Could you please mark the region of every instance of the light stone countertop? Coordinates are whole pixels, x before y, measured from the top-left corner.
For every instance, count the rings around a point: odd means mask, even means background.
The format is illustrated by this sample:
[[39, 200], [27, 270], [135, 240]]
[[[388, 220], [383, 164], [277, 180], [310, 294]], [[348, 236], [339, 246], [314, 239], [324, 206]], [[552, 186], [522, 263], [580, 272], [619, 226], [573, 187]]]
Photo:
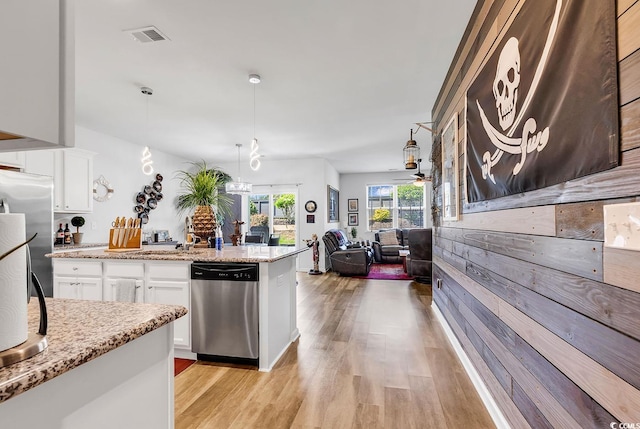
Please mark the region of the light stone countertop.
[[151, 260], [184, 261], [242, 263], [249, 263], [272, 262], [299, 254], [306, 251], [309, 247], [299, 248], [283, 246], [243, 245], [245, 246], [226, 246], [220, 251], [208, 248], [193, 248], [187, 251], [181, 250], [159, 250], [147, 249], [123, 252], [112, 252], [105, 250], [81, 250], [55, 253], [45, 255], [52, 258], [75, 258], [98, 259], [131, 260]]
[[[177, 305], [168, 305], [133, 303], [92, 301], [47, 298], [48, 326], [47, 338], [48, 346], [44, 351], [30, 358], [0, 369], [0, 403], [28, 390], [109, 352], [114, 349], [165, 325], [187, 314], [187, 309]], [[29, 304], [29, 332], [37, 332], [39, 321], [38, 299], [33, 298]]]
[[108, 247], [108, 243], [82, 243], [80, 244], [57, 245], [54, 245], [53, 250], [57, 252], [58, 251], [70, 250], [87, 248], [91, 248]]

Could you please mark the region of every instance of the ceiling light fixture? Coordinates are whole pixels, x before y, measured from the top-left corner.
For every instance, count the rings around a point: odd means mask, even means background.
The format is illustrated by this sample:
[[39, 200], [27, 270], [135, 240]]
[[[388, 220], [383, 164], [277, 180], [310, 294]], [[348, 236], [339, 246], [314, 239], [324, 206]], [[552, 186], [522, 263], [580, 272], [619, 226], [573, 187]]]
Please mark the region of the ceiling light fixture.
[[[420, 148], [417, 143], [413, 138], [413, 128], [410, 131], [410, 138], [405, 145], [403, 149], [403, 154], [405, 169], [410, 170], [414, 169], [419, 168]], [[426, 124], [431, 124], [434, 122], [422, 122], [420, 123], [414, 123], [419, 127], [415, 134], [422, 128], [427, 130], [432, 133], [434, 132], [432, 128], [426, 126]]]
[[238, 155], [238, 170], [236, 178], [236, 181], [227, 182], [225, 185], [225, 190], [227, 194], [247, 195], [251, 193], [252, 189], [252, 184], [247, 182], [242, 182], [240, 175], [240, 149], [242, 146], [242, 144], [236, 144]]
[[258, 142], [255, 136], [256, 134], [256, 99], [255, 95], [256, 91], [256, 85], [261, 82], [261, 77], [257, 74], [249, 74], [249, 82], [254, 85], [253, 98], [253, 137], [251, 145], [250, 154], [250, 159], [249, 163], [250, 167], [253, 171], [257, 171], [261, 165], [260, 156], [262, 156], [258, 153], [259, 147]]
[[406, 144], [403, 150], [405, 169], [409, 170], [418, 168], [418, 164], [417, 161], [420, 157], [420, 149], [416, 142], [413, 138], [413, 129], [411, 129], [410, 140]]
[[[145, 146], [142, 156], [141, 160], [142, 164], [142, 170], [145, 175], [151, 175], [154, 171], [153, 166], [152, 155], [150, 150], [148, 146]], [[148, 87], [140, 87], [141, 91], [146, 97], [146, 127], [147, 143], [149, 140], [149, 97], [153, 94], [153, 90]]]

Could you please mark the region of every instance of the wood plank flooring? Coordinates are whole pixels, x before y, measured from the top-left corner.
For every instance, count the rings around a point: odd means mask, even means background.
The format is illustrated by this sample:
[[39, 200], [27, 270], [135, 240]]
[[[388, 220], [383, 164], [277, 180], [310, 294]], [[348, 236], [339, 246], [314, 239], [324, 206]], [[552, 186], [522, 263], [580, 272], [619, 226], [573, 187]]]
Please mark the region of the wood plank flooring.
[[270, 373], [227, 365], [197, 362], [175, 378], [175, 403], [176, 429], [229, 428], [433, 428], [457, 427], [495, 428], [488, 413], [454, 353], [431, 309], [431, 287], [414, 282], [342, 278], [332, 273], [319, 276], [298, 273], [298, 324], [301, 335]]

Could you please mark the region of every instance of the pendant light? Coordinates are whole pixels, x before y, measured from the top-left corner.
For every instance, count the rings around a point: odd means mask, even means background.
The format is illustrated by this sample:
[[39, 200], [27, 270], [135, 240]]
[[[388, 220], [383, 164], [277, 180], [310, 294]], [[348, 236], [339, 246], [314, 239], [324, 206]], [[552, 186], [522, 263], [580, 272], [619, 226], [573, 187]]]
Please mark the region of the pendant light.
[[252, 189], [252, 184], [247, 182], [242, 182], [240, 175], [240, 149], [242, 146], [242, 144], [236, 144], [238, 155], [238, 173], [237, 171], [236, 181], [228, 182], [225, 185], [225, 190], [227, 194], [247, 195], [251, 193]]
[[256, 134], [256, 96], [255, 98], [256, 91], [256, 87], [261, 81], [261, 77], [257, 74], [249, 74], [249, 82], [254, 85], [253, 92], [253, 137], [250, 150], [250, 159], [249, 163], [250, 167], [253, 171], [257, 171], [260, 167], [261, 163], [260, 158], [261, 155], [258, 152], [259, 148], [258, 141], [255, 136]]
[[[141, 160], [142, 166], [142, 170], [145, 175], [151, 175], [154, 171], [153, 166], [152, 155], [150, 150], [148, 146], [145, 146], [142, 156]], [[146, 96], [146, 128], [147, 142], [149, 139], [149, 98], [153, 93], [153, 89], [146, 87], [141, 87], [141, 93]]]
[[413, 138], [413, 130], [411, 128], [410, 139], [406, 144], [403, 150], [404, 158], [405, 169], [410, 170], [418, 168], [418, 163], [416, 162], [420, 157], [420, 149], [416, 142]]

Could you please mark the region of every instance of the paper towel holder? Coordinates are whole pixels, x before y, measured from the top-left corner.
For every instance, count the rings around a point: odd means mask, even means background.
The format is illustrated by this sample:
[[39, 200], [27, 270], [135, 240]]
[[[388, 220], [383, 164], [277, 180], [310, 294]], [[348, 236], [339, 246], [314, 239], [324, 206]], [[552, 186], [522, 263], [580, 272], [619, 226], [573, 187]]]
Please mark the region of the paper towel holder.
[[[31, 279], [38, 298], [40, 314], [39, 329], [37, 333], [29, 333], [26, 341], [16, 346], [0, 352], [0, 368], [11, 365], [14, 363], [30, 358], [45, 350], [48, 345], [46, 335], [48, 324], [48, 320], [44, 293], [41, 285], [35, 273], [31, 272]], [[13, 249], [15, 250], [35, 238], [35, 234], [31, 239]]]

